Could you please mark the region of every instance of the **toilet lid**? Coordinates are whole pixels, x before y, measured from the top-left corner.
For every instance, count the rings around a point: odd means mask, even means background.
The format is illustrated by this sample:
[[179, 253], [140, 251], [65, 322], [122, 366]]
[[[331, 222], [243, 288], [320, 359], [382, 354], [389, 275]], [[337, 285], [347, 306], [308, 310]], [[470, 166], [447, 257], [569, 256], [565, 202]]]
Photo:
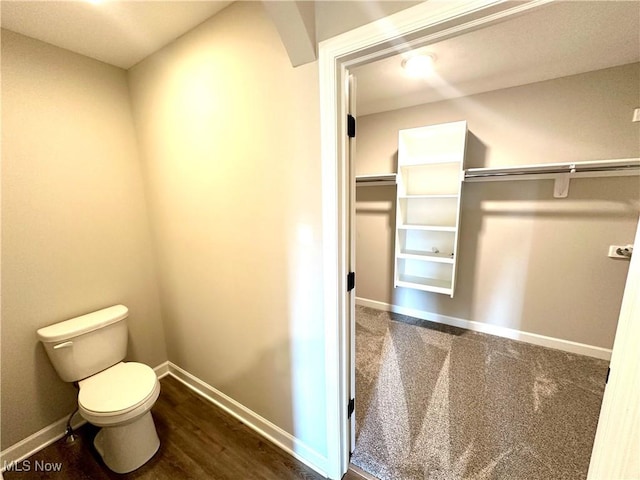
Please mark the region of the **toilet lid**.
[[148, 365], [132, 362], [122, 363], [115, 365], [99, 373], [79, 382], [80, 389], [78, 399], [79, 404], [86, 410], [98, 413], [113, 413], [131, 409], [138, 405], [153, 393], [157, 380], [155, 372]]

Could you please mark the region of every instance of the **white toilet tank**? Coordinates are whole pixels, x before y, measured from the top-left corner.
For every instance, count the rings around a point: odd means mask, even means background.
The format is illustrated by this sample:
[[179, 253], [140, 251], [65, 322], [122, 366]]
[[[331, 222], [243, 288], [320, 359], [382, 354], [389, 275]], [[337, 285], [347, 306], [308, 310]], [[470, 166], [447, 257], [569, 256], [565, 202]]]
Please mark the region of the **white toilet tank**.
[[120, 362], [125, 358], [127, 347], [127, 330], [126, 319], [128, 315], [128, 308], [123, 305], [117, 305], [51, 325], [37, 330], [38, 339], [43, 343], [46, 351], [54, 367], [62, 380], [69, 382], [79, 381]]

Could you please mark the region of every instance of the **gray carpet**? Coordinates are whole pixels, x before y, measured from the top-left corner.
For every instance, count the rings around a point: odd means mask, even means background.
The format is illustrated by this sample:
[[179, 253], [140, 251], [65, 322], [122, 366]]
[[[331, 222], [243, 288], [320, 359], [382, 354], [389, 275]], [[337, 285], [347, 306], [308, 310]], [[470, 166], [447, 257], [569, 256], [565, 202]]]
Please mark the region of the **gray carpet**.
[[382, 480], [508, 479], [521, 480], [581, 479], [586, 478], [603, 392], [608, 362], [587, 357], [357, 306], [356, 317], [356, 447], [351, 462]]

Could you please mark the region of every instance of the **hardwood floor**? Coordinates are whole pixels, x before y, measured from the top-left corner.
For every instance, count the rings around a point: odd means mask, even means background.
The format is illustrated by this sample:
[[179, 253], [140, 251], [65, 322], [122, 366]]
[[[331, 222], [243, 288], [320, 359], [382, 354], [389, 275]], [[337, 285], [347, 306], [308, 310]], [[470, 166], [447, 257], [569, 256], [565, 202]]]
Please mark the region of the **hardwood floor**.
[[[3, 474], [6, 480], [39, 478], [44, 479], [85, 479], [89, 480], [116, 479], [222, 479], [237, 480], [254, 479], [275, 480], [298, 479], [320, 479], [324, 478], [274, 445], [222, 410], [197, 395], [171, 376], [161, 379], [161, 394], [152, 411], [161, 443], [160, 449], [150, 461], [138, 470], [126, 475], [114, 474], [104, 465], [92, 444], [97, 428], [88, 424], [78, 430], [79, 438], [74, 444], [66, 444], [63, 439], [35, 454], [25, 462], [15, 465], [23, 471], [8, 471]], [[53, 472], [42, 471], [44, 467], [54, 468], [57, 462], [61, 471]], [[350, 473], [343, 478], [355, 480], [361, 478]]]

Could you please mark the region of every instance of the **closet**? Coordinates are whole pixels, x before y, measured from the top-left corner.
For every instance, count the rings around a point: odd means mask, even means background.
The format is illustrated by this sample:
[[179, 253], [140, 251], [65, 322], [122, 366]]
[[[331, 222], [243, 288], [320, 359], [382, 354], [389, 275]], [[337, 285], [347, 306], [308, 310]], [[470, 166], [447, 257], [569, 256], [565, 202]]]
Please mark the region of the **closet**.
[[[458, 472], [481, 474], [490, 464], [508, 470], [517, 453], [523, 457], [523, 473], [581, 479], [589, 460], [589, 436], [593, 433], [629, 261], [610, 254], [612, 246], [633, 244], [640, 197], [640, 122], [633, 121], [635, 108], [640, 107], [637, 85], [640, 75], [640, 58], [632, 55], [615, 63], [586, 67], [581, 71], [460, 94], [463, 88], [446, 76], [446, 64], [440, 78], [422, 81], [424, 103], [410, 103], [399, 93], [395, 109], [390, 98], [371, 109], [376, 97], [364, 91], [359, 104], [356, 170], [356, 323], [356, 351], [364, 360], [356, 371], [356, 424], [361, 421], [353, 459], [379, 478], [401, 478], [412, 467], [416, 478], [426, 478], [429, 465], [450, 478], [468, 478]], [[508, 35], [497, 25], [496, 36], [519, 45], [519, 56], [534, 55], [541, 47], [526, 50], [537, 28], [554, 23], [572, 25], [571, 31], [592, 32], [601, 28], [589, 20], [595, 13], [617, 24], [623, 33], [629, 5], [602, 5], [556, 4], [509, 21]], [[555, 471], [535, 471], [526, 449], [508, 452], [497, 445], [514, 432], [527, 440]], [[473, 45], [491, 46], [488, 32], [475, 31], [466, 40], [453, 40], [451, 49], [468, 57], [485, 55]], [[499, 411], [484, 415], [506, 428], [504, 437], [488, 423], [477, 425], [470, 419], [483, 417], [483, 398], [490, 399]], [[572, 466], [562, 460], [563, 449], [583, 442]], [[354, 69], [360, 90], [370, 86], [365, 66]], [[431, 47], [444, 65], [449, 51], [446, 40]], [[452, 450], [425, 447], [427, 431]], [[504, 403], [516, 398], [528, 417], [520, 418]], [[485, 75], [501, 81], [492, 64], [475, 65]], [[589, 435], [574, 433], [571, 422], [582, 415], [591, 415], [579, 429]], [[557, 373], [573, 370], [584, 375], [576, 382]], [[480, 451], [494, 448], [497, 454], [482, 464]], [[562, 45], [562, 32], [554, 32], [547, 41]], [[588, 56], [592, 45], [587, 44], [573, 57]], [[576, 392], [567, 388], [571, 383], [581, 386]], [[456, 397], [465, 389], [471, 398]], [[429, 458], [420, 464], [422, 452]]]

